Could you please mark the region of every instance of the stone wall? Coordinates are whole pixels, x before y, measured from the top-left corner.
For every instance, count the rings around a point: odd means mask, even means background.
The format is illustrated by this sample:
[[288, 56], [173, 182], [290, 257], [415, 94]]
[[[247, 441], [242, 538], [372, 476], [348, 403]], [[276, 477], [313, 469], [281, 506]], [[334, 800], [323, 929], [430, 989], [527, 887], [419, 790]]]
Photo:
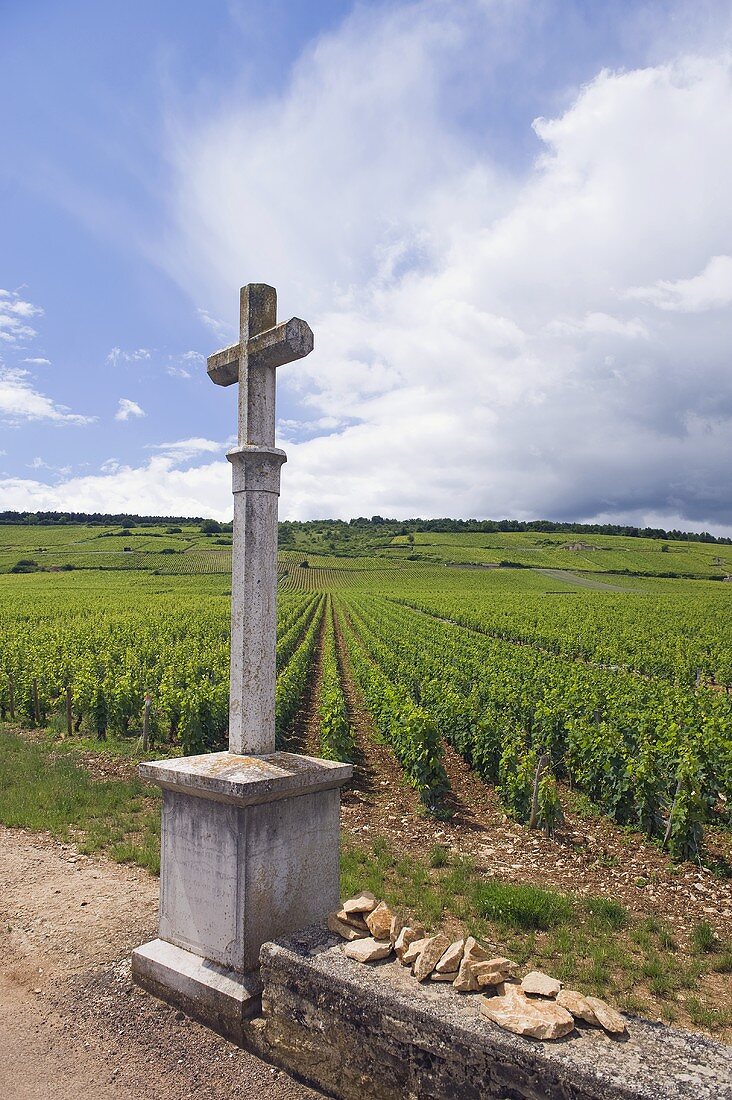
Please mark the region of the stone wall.
[[489, 1097], [504, 1100], [717, 1100], [732, 1096], [732, 1054], [729, 1048], [701, 1036], [630, 1018], [627, 1036], [616, 1040], [595, 1029], [584, 1029], [560, 1041], [542, 1042], [520, 1038], [500, 1030], [478, 1014], [478, 996], [458, 994], [440, 982], [420, 985], [395, 961], [363, 966], [344, 957], [341, 943], [322, 929], [310, 929], [278, 944], [268, 943], [262, 948], [263, 1016], [245, 1025], [243, 1043], [298, 1078], [341, 1100], [484, 1100]]

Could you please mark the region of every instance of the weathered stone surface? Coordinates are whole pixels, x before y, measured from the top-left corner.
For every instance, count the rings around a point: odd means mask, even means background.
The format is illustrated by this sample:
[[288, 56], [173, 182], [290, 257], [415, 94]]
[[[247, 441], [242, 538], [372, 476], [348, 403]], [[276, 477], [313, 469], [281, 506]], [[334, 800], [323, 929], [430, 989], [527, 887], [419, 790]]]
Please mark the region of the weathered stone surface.
[[327, 919], [327, 925], [330, 931], [348, 941], [353, 941], [366, 938], [369, 933], [365, 930], [360, 930], [345, 922], [339, 919], [338, 913], [330, 913]]
[[448, 972], [441, 972], [439, 973], [434, 969], [430, 977], [432, 981], [447, 982], [453, 983], [458, 975], [458, 971]]
[[550, 1000], [530, 1000], [519, 986], [506, 985], [503, 995], [481, 998], [481, 1012], [491, 1020], [504, 1029], [518, 1035], [544, 1040], [559, 1039], [574, 1030], [574, 1019], [570, 1013]]
[[515, 975], [517, 968], [516, 964], [504, 957], [498, 957], [482, 962], [475, 962], [470, 964], [477, 981], [478, 987], [497, 986]]
[[264, 1018], [247, 1030], [247, 1040], [254, 1050], [339, 1100], [393, 1100], [410, 1097], [422, 1100], [564, 1100], [719, 1100], [732, 1094], [732, 1064], [729, 1047], [702, 1036], [630, 1017], [627, 1037], [612, 1042], [594, 1028], [585, 1028], [556, 1043], [533, 1042], [491, 1025], [480, 1011], [481, 997], [458, 997], [447, 982], [417, 983], [396, 961], [358, 967], [344, 957], [341, 946], [320, 927], [293, 936], [287, 943], [264, 945], [262, 956]]
[[524, 993], [537, 995], [549, 998], [555, 998], [561, 989], [562, 983], [558, 980], [553, 978], [539, 971], [532, 971], [524, 977], [521, 983], [521, 987]]
[[418, 982], [425, 981], [431, 974], [436, 964], [450, 945], [450, 940], [444, 935], [440, 933], [427, 940], [415, 961], [413, 973]]
[[157, 939], [135, 950], [132, 957], [132, 975], [135, 982], [152, 994], [183, 1010], [190, 1016], [223, 1035], [232, 1042], [241, 1043], [246, 1019], [261, 1012], [261, 981], [258, 973], [244, 975], [223, 968], [181, 948]]
[[424, 929], [405, 926], [399, 933], [394, 944], [396, 955], [401, 960], [408, 947], [413, 943], [424, 938]]
[[411, 966], [420, 954], [430, 937], [423, 937], [412, 942], [403, 953], [400, 961], [406, 966]]
[[468, 935], [464, 945], [464, 958], [472, 962], [485, 961], [490, 958], [489, 952], [485, 948], [480, 945], [474, 937]]
[[384, 902], [380, 902], [373, 910], [366, 915], [366, 922], [373, 937], [378, 940], [385, 940], [391, 942], [390, 936], [392, 923], [394, 916], [392, 912]]
[[571, 1013], [575, 1019], [580, 1019], [589, 1024], [600, 1027], [599, 1022], [586, 997], [582, 994], [574, 990], [562, 989], [558, 994], [556, 1000], [559, 1005]]
[[342, 922], [347, 924], [355, 928], [364, 931], [368, 936], [369, 930], [365, 920], [361, 914], [349, 914], [343, 908], [336, 913], [337, 918]]
[[477, 991], [479, 987], [476, 975], [472, 964], [469, 959], [464, 957], [459, 969], [458, 975], [456, 979], [453, 987], [456, 992], [472, 992]]
[[276, 325], [277, 297], [275, 289], [265, 284], [249, 284], [240, 291], [239, 342], [211, 355], [208, 360], [209, 377], [218, 385], [239, 384], [238, 446], [227, 455], [233, 466], [234, 496], [234, 526], [232, 566], [231, 672], [230, 677], [229, 746], [232, 752], [262, 755], [275, 750], [275, 679], [277, 512], [280, 467], [287, 457], [275, 447], [276, 367], [309, 354], [313, 347], [313, 334], [306, 323], [298, 318]]
[[362, 891], [362, 892], [347, 900], [343, 903], [342, 910], [349, 914], [365, 914], [370, 912], [377, 907], [378, 901], [373, 894], [368, 891]]
[[389, 936], [391, 944], [394, 945], [404, 925], [404, 924], [401, 918], [396, 915], [392, 917]]
[[586, 1000], [595, 1015], [600, 1026], [610, 1033], [617, 1034], [623, 1034], [627, 1029], [627, 1025], [624, 1017], [603, 1000], [596, 997], [588, 996]]
[[389, 942], [378, 941], [370, 937], [349, 943], [343, 950], [346, 956], [351, 959], [363, 963], [374, 962], [385, 958], [391, 954], [392, 948]]
[[435, 971], [439, 974], [458, 971], [463, 958], [465, 941], [462, 939], [452, 943], [448, 948], [435, 966]]
[[[337, 911], [339, 886], [338, 847], [339, 823], [339, 794], [330, 769], [323, 771], [319, 762], [283, 753], [257, 759], [217, 753], [196, 757], [142, 764], [141, 774], [163, 787], [163, 812], [159, 938], [221, 966], [242, 973], [256, 969], [261, 944], [275, 935], [285, 936], [302, 925], [325, 921], [329, 912]], [[307, 793], [298, 794], [298, 779]], [[330, 789], [316, 789], [325, 782]]]

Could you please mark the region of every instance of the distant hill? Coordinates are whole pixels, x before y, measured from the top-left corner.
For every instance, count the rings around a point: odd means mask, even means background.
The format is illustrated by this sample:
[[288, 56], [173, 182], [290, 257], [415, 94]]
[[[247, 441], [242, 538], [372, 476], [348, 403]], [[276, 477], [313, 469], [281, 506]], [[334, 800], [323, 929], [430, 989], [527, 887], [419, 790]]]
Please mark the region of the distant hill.
[[[608, 535], [674, 541], [732, 544], [732, 538], [714, 535], [708, 532], [688, 532], [619, 524], [588, 524], [540, 519], [530, 521], [481, 519], [464, 520], [445, 518], [397, 520], [376, 515], [342, 520], [284, 521], [280, 523], [280, 545], [287, 545], [289, 531], [294, 539], [295, 532], [331, 533], [336, 537], [345, 530], [356, 528], [386, 536], [407, 535], [411, 533], [496, 533], [527, 532]], [[156, 516], [71, 512], [49, 512], [26, 513], [8, 510], [0, 513], [0, 524], [40, 526], [80, 525], [135, 527], [176, 524], [195, 525], [205, 522], [204, 517]]]

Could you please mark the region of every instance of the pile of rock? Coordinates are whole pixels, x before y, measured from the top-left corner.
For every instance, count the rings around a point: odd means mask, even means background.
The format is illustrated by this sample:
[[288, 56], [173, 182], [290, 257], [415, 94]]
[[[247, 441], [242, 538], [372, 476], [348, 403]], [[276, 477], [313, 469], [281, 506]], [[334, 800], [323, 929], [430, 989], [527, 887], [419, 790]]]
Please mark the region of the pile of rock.
[[481, 1012], [499, 1026], [516, 1034], [541, 1039], [556, 1039], [573, 1032], [577, 1019], [613, 1034], [626, 1032], [625, 1020], [617, 1011], [600, 999], [562, 988], [562, 982], [536, 970], [518, 980], [518, 965], [506, 958], [494, 957], [472, 936], [454, 941], [440, 933], [428, 937], [423, 928], [405, 925], [388, 906], [366, 890], [344, 902], [341, 910], [328, 916], [329, 930], [348, 941], [344, 949], [346, 956], [360, 963], [369, 963], [395, 956], [404, 967], [409, 967], [418, 982], [432, 981], [450, 983], [455, 991], [462, 993], [482, 991]]

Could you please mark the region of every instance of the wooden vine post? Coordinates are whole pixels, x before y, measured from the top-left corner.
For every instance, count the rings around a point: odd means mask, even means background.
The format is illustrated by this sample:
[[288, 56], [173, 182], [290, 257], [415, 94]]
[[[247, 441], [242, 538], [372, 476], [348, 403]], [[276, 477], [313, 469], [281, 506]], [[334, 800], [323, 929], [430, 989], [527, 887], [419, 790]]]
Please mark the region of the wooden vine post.
[[149, 721], [152, 702], [152, 698], [150, 694], [146, 693], [144, 698], [143, 717], [142, 744], [143, 753], [149, 751]]

